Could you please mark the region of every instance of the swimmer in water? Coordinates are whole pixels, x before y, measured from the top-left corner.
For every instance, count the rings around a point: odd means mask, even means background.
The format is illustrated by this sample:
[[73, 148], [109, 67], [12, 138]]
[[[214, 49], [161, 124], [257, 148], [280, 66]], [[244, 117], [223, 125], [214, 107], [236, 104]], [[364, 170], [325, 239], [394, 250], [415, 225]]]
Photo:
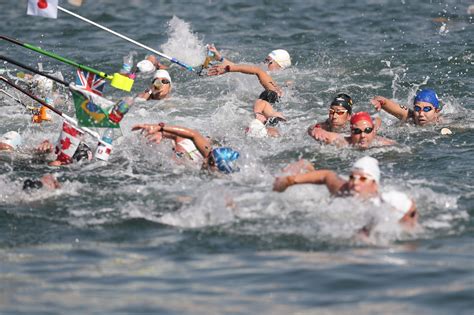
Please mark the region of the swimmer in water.
[[[280, 135], [276, 127], [279, 122], [287, 120], [281, 112], [276, 111], [273, 107], [275, 103], [279, 102], [283, 93], [281, 89], [267, 72], [260, 67], [253, 65], [236, 64], [225, 59], [220, 65], [216, 65], [208, 70], [208, 75], [213, 76], [221, 75], [230, 72], [238, 72], [246, 74], [256, 75], [264, 90], [254, 104], [253, 110], [255, 118], [247, 129], [248, 136], [261, 137], [270, 136], [274, 137]], [[291, 60], [288, 53], [283, 50], [277, 50], [270, 53], [266, 59], [267, 68], [272, 70], [283, 69], [291, 65]], [[220, 54], [215, 56], [220, 56]]]
[[0, 139], [0, 151], [9, 151], [9, 152], [17, 150], [18, 148], [22, 143], [22, 138], [18, 132], [14, 131], [9, 131], [1, 136]]
[[25, 191], [30, 192], [34, 190], [45, 188], [45, 189], [52, 190], [57, 189], [61, 187], [58, 181], [53, 174], [47, 174], [42, 176], [39, 180], [27, 179], [23, 182], [23, 188], [21, 188]]
[[168, 71], [159, 69], [155, 72], [153, 76], [152, 84], [142, 93], [137, 96], [136, 100], [146, 100], [144, 101], [153, 100], [162, 100], [170, 97], [172, 81]]
[[[283, 192], [290, 186], [301, 184], [325, 184], [331, 194], [336, 197], [354, 196], [363, 200], [368, 200], [374, 203], [375, 205], [395, 211], [398, 216], [398, 222], [405, 227], [411, 228], [417, 226], [418, 215], [414, 201], [402, 193], [389, 192], [387, 193], [380, 193], [380, 171], [377, 159], [367, 156], [359, 159], [353, 164], [350, 175], [348, 180], [341, 178], [334, 172], [330, 170], [315, 170], [313, 166], [308, 166], [309, 163], [304, 160], [294, 164], [298, 167], [287, 167], [294, 175], [279, 177], [274, 180], [273, 190], [279, 192]], [[299, 172], [301, 168], [304, 172]]]
[[435, 91], [430, 89], [424, 89], [417, 92], [413, 102], [413, 107], [412, 109], [399, 104], [394, 101], [381, 96], [375, 96], [371, 101], [378, 112], [382, 109], [402, 121], [410, 121], [416, 125], [423, 126], [436, 123], [440, 121], [440, 114], [442, 106]]
[[326, 131], [339, 133], [344, 131], [349, 124], [351, 118], [352, 112], [353, 101], [351, 97], [347, 94], [343, 93], [339, 93], [332, 101], [330, 105], [329, 112], [329, 116], [327, 120], [322, 123], [317, 123], [309, 128], [308, 131], [309, 135], [313, 137], [313, 132], [315, 128], [320, 128]]
[[351, 135], [347, 136], [334, 132], [330, 132], [320, 128], [314, 128], [311, 135], [317, 140], [323, 142], [340, 146], [348, 146], [350, 145], [360, 149], [366, 149], [372, 146], [387, 146], [397, 144], [393, 140], [377, 136], [377, 129], [371, 116], [366, 112], [360, 112], [353, 115], [350, 120], [350, 128]]
[[227, 147], [223, 147], [213, 148], [211, 144], [210, 139], [205, 137], [195, 130], [179, 126], [171, 126], [160, 123], [158, 124], [143, 124], [135, 125], [132, 129], [132, 131], [140, 130], [145, 132], [146, 136], [151, 140], [161, 138], [167, 138], [172, 139], [177, 137], [191, 140], [199, 152], [202, 157], [202, 167], [211, 171], [218, 171], [226, 174], [233, 173], [239, 169], [234, 165], [240, 154], [231, 148]]

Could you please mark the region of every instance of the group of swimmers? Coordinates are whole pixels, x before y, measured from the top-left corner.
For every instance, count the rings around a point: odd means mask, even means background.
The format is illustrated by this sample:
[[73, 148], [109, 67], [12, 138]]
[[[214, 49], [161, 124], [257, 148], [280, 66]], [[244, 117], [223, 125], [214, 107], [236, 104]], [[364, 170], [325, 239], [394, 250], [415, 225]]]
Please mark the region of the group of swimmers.
[[[366, 156], [354, 162], [350, 175], [347, 180], [330, 170], [316, 169], [308, 161], [302, 160], [291, 164], [283, 170], [288, 174], [275, 179], [273, 191], [281, 192], [294, 185], [311, 183], [325, 185], [334, 197], [353, 196], [362, 200], [368, 200], [384, 209], [398, 214], [398, 220], [404, 227], [411, 228], [416, 227], [418, 215], [415, 202], [405, 194], [400, 192], [380, 193], [380, 171], [378, 161], [372, 157]], [[283, 114], [274, 108], [283, 95], [283, 91], [268, 72], [284, 70], [292, 65], [290, 55], [286, 50], [278, 49], [267, 55], [262, 66], [234, 63], [223, 56], [213, 45], [209, 45], [209, 50], [214, 54], [215, 64], [206, 72], [211, 77], [233, 72], [255, 75], [264, 89], [252, 106], [254, 118], [246, 129], [247, 137], [279, 137], [278, 124], [288, 121]], [[316, 123], [308, 128], [308, 134], [317, 141], [340, 146], [351, 146], [363, 150], [373, 146], [381, 146], [394, 145], [395, 141], [376, 135], [382, 123], [379, 118], [374, 119], [368, 112], [354, 112], [354, 101], [347, 93], [338, 93], [329, 104], [328, 118], [324, 121]], [[211, 139], [194, 129], [162, 123], [155, 124], [140, 124], [133, 126], [132, 131], [141, 131], [150, 142], [161, 143], [163, 139], [171, 139], [175, 156], [202, 164], [203, 168], [213, 171], [229, 174], [238, 170], [236, 163], [239, 157], [239, 152], [229, 147], [215, 147]], [[422, 126], [439, 122], [442, 106], [435, 92], [430, 89], [424, 89], [417, 92], [412, 106], [401, 105], [390, 99], [380, 96], [374, 96], [371, 102], [377, 111], [383, 110], [401, 120]], [[149, 87], [134, 98], [138, 101], [162, 100], [170, 97], [172, 89], [171, 75], [155, 56], [148, 56], [137, 64], [137, 68], [144, 73], [153, 73], [153, 78]], [[36, 154], [56, 153], [56, 158], [49, 165], [58, 166], [92, 159], [92, 151], [84, 142], [78, 129], [65, 123], [62, 132], [76, 135], [77, 140], [67, 154], [61, 149], [62, 141], [55, 145], [48, 141], [42, 142], [35, 150]], [[15, 132], [8, 132], [0, 140], [0, 150], [15, 150], [21, 143], [21, 136]], [[59, 185], [52, 176], [44, 176], [39, 180], [27, 180], [24, 184], [25, 189], [47, 187], [56, 189]], [[369, 235], [369, 228], [361, 231]]]

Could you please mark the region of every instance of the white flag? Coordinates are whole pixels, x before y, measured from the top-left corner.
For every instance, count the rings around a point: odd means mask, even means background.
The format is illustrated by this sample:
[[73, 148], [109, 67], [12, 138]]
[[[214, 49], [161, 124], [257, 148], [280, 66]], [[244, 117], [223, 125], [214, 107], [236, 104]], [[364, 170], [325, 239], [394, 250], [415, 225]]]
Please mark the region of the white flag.
[[45, 17], [57, 19], [57, 14], [58, 0], [28, 0], [28, 5], [27, 14], [30, 15], [40, 16]]

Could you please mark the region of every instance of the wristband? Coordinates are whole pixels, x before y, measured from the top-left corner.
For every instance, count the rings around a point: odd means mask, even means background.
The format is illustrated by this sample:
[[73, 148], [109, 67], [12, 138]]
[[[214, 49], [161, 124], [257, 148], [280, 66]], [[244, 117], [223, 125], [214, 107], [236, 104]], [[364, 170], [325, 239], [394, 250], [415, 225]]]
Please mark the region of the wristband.
[[151, 96], [153, 92], [152, 91], [151, 89], [146, 89], [145, 92], [146, 93], [150, 96]]
[[225, 66], [224, 70], [225, 68], [225, 72], [230, 72], [230, 65], [226, 65], [228, 66]]
[[163, 122], [161, 122], [158, 124], [161, 128], [160, 131], [163, 131], [163, 129], [165, 125]]
[[218, 61], [221, 62], [223, 62], [225, 58], [222, 56], [221, 57]]

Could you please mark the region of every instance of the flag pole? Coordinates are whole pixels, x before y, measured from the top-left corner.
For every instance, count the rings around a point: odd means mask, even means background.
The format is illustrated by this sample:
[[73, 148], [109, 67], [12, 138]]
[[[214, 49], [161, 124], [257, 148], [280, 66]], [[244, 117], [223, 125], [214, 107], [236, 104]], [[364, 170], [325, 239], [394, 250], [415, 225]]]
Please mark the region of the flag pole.
[[128, 77], [117, 73], [111, 75], [84, 65], [82, 65], [76, 62], [63, 57], [51, 52], [42, 49], [36, 46], [26, 43], [21, 42], [17, 40], [4, 35], [0, 35], [0, 39], [2, 39], [25, 48], [29, 49], [57, 60], [75, 67], [92, 73], [111, 81], [111, 86], [125, 91], [130, 92], [133, 85], [134, 81]]
[[0, 80], [23, 93], [42, 105], [46, 107], [67, 121], [75, 125], [76, 128], [81, 129], [89, 134], [94, 137], [101, 142], [103, 142], [99, 134], [96, 132], [86, 127], [79, 127], [78, 122], [74, 119], [71, 117], [65, 114], [56, 108], [50, 105], [44, 101], [33, 95], [29, 92], [20, 87], [14, 83], [9, 81], [9, 80], [2, 76], [0, 76]]
[[150, 47], [140, 43], [128, 37], [99, 24], [88, 19], [82, 16], [68, 10], [58, 5], [57, 9], [70, 15], [88, 23], [108, 32], [116, 36], [134, 44], [149, 51], [154, 53], [188, 70], [189, 71], [196, 71], [192, 67], [180, 61], [175, 58], [168, 56]]
[[35, 69], [19, 62], [12, 59], [3, 55], [0, 55], [0, 59], [20, 67], [24, 69], [39, 75], [43, 76], [56, 82], [67, 87], [69, 86], [69, 83], [68, 83], [53, 76], [43, 72]]

